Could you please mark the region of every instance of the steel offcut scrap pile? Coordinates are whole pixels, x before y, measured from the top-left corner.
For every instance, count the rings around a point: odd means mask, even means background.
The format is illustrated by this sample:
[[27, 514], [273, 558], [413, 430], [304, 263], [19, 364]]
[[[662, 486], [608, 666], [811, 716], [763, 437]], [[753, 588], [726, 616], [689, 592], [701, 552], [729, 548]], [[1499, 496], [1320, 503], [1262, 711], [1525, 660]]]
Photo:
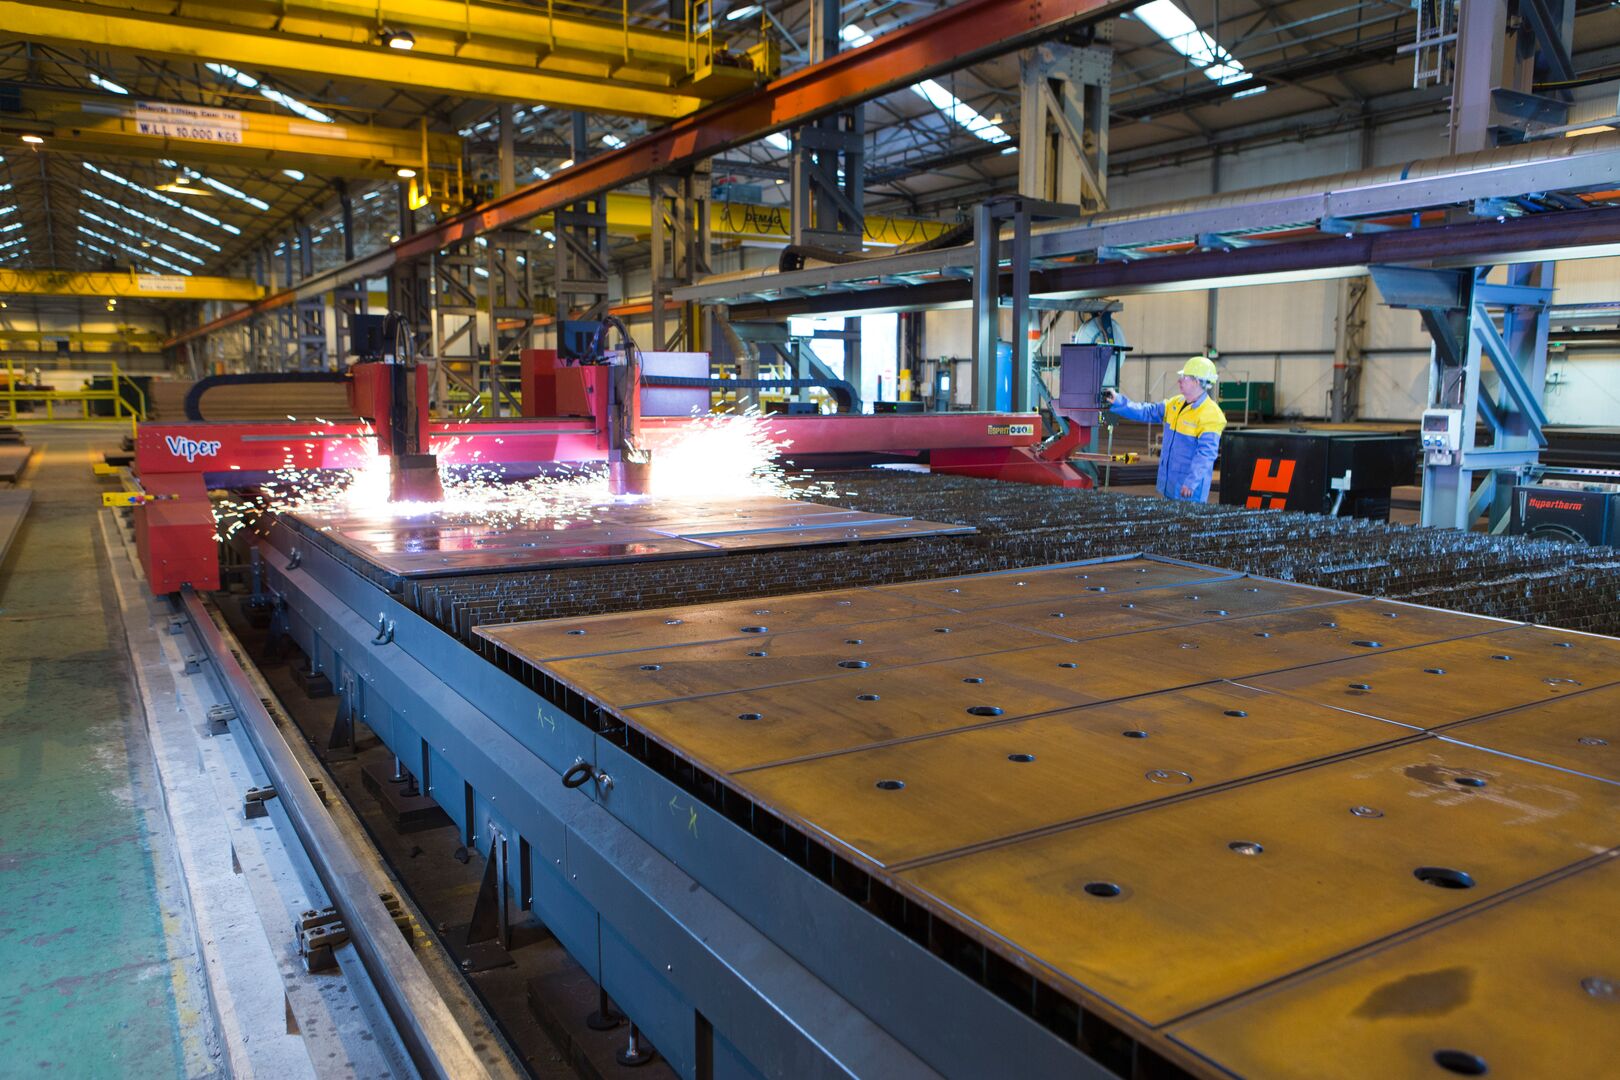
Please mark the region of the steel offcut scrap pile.
[[1478, 614], [1620, 636], [1620, 556], [1611, 548], [1590, 549], [1525, 538], [1459, 533], [1305, 514], [1175, 503], [1153, 498], [1020, 485], [907, 472], [869, 471], [838, 476], [841, 501], [847, 509], [972, 525], [974, 535], [917, 537], [870, 545], [735, 553], [725, 558], [592, 566], [558, 570], [416, 579], [403, 585], [406, 602], [466, 640], [476, 626], [984, 572], [1139, 552], [1192, 560], [1259, 575]]

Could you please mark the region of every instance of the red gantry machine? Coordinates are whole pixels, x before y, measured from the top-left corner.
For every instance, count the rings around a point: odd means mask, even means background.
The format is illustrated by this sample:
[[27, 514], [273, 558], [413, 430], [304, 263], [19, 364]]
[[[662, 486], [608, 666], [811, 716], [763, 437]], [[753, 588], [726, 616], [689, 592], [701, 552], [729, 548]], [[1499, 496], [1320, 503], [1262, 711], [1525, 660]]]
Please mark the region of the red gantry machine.
[[[187, 586], [207, 591], [219, 588], [219, 562], [210, 490], [250, 491], [291, 470], [348, 470], [366, 465], [374, 451], [390, 461], [390, 494], [396, 500], [430, 503], [440, 498], [439, 465], [478, 467], [487, 474], [524, 479], [564, 467], [606, 463], [616, 495], [645, 492], [649, 460], [656, 464], [659, 449], [689, 429], [723, 380], [647, 375], [664, 354], [640, 354], [630, 345], [587, 362], [563, 359], [553, 350], [527, 350], [521, 355], [522, 416], [457, 420], [430, 416], [430, 368], [399, 347], [383, 358], [356, 362], [342, 374], [317, 377], [344, 382], [352, 418], [346, 420], [208, 421], [141, 424], [136, 434], [133, 463], [138, 548], [155, 595]], [[889, 462], [923, 463], [938, 472], [1017, 482], [1086, 488], [1095, 485], [1089, 462], [1109, 460], [1107, 455], [1085, 452], [1104, 407], [1100, 394], [1117, 353], [1110, 345], [1065, 345], [1058, 394], [1038, 413], [987, 412], [776, 414], [767, 417], [771, 438], [781, 442], [797, 466]], [[187, 410], [194, 415], [200, 395], [194, 391]], [[661, 409], [645, 407], [661, 393]]]

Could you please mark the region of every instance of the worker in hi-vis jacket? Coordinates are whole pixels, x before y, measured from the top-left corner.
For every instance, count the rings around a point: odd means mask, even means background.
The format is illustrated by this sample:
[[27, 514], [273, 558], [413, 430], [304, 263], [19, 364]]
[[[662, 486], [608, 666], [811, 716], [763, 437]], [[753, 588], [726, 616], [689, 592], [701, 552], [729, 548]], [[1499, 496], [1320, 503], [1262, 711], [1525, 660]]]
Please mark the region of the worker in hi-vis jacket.
[[1219, 376], [1214, 363], [1202, 355], [1188, 359], [1178, 373], [1180, 394], [1161, 403], [1133, 403], [1124, 394], [1113, 390], [1104, 391], [1112, 412], [1126, 419], [1146, 423], [1163, 423], [1165, 429], [1157, 477], [1157, 488], [1166, 498], [1200, 502], [1206, 501], [1209, 492], [1213, 468], [1226, 418], [1210, 394]]

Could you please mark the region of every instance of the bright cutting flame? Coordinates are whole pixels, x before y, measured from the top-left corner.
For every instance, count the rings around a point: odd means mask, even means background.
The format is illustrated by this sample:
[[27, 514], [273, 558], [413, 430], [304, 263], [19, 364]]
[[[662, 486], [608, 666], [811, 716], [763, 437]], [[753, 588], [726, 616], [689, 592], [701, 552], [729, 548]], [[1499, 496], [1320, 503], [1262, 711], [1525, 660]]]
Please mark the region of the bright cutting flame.
[[790, 444], [752, 409], [748, 414], [695, 416], [690, 425], [652, 452], [652, 495], [614, 497], [609, 488], [605, 463], [583, 463], [550, 475], [518, 480], [504, 478], [498, 465], [477, 463], [483, 452], [474, 450], [472, 464], [447, 465], [443, 459], [464, 440], [453, 437], [434, 440], [445, 499], [439, 502], [396, 502], [390, 500], [390, 461], [380, 453], [369, 429], [352, 439], [330, 439], [331, 421], [324, 421], [323, 444], [363, 463], [350, 469], [295, 469], [290, 439], [284, 466], [255, 492], [214, 505], [220, 540], [254, 523], [266, 513], [295, 513], [322, 519], [433, 519], [435, 525], [564, 530], [576, 524], [593, 524], [597, 510], [630, 502], [710, 503], [756, 499], [827, 499], [839, 496], [832, 483], [814, 479], [812, 469], [790, 471], [778, 459]]
[[[687, 428], [652, 452], [652, 486], [654, 498], [676, 501], [811, 497], [803, 486], [795, 486], [777, 458], [790, 444], [755, 410], [742, 414], [696, 416]], [[820, 490], [824, 485], [817, 486], [814, 497], [829, 497], [833, 492]]]

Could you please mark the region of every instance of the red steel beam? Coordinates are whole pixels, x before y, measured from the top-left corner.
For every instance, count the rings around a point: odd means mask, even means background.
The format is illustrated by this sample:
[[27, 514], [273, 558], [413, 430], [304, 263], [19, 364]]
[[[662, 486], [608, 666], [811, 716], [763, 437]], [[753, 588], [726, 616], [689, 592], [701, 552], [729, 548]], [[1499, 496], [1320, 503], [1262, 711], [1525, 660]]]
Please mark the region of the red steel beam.
[[364, 276], [374, 275], [399, 262], [425, 256], [462, 241], [524, 221], [669, 169], [677, 168], [780, 131], [1051, 36], [1075, 24], [1116, 14], [1137, 6], [1142, 0], [968, 0], [878, 37], [870, 44], [840, 53], [671, 124], [616, 150], [583, 161], [551, 179], [518, 189], [401, 240], [384, 253], [352, 262], [167, 340], [164, 347], [177, 346], [291, 301], [292, 294], [319, 295]]

